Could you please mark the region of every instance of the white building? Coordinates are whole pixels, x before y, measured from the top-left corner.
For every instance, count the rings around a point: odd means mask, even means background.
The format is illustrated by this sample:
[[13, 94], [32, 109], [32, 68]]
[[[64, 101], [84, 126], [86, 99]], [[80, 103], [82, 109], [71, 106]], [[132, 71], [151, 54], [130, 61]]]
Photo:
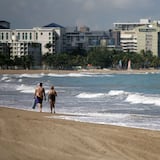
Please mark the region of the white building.
[[[36, 27], [32, 29], [13, 29], [15, 30], [9, 29], [0, 29], [0, 42], [5, 43], [12, 43], [13, 41], [20, 42], [25, 42], [40, 43], [42, 48], [41, 47], [42, 54], [43, 56], [46, 52], [53, 53], [59, 53], [63, 51], [63, 42], [62, 44], [63, 36], [63, 28], [53, 23], [43, 27]], [[46, 48], [46, 44], [51, 44], [51, 47], [48, 49]]]
[[63, 36], [64, 28], [54, 23], [52, 23], [43, 27], [36, 27], [32, 29], [0, 29], [0, 43], [4, 43], [9, 44], [10, 50], [10, 54], [12, 57], [16, 57], [16, 56], [20, 57], [22, 56], [31, 55], [33, 58], [35, 63], [33, 64], [36, 65], [40, 65], [42, 55], [44, 55], [46, 53], [54, 54], [55, 53], [59, 53], [63, 52], [64, 49], [63, 44]]
[[115, 31], [116, 30], [122, 31], [125, 30], [132, 30], [136, 27], [141, 27], [139, 26], [147, 25], [151, 23], [151, 20], [149, 19], [140, 19], [140, 21], [138, 22], [123, 22], [113, 23]]
[[137, 36], [135, 31], [133, 30], [131, 31], [130, 29], [129, 31], [127, 30], [125, 31], [121, 31], [120, 39], [120, 43], [123, 51], [126, 52], [137, 52]]

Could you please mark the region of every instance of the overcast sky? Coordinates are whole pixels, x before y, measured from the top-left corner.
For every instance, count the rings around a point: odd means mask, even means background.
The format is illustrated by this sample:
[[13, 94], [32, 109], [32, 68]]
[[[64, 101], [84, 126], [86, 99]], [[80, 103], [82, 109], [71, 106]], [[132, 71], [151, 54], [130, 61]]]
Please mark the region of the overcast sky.
[[70, 26], [84, 26], [84, 25], [89, 27], [93, 30], [107, 30], [113, 27], [113, 22], [139, 22], [139, 19], [150, 18], [153, 20], [160, 20], [160, 0], [1, 0], [0, 5], [0, 20], [5, 20], [11, 22], [11, 28], [21, 29], [27, 29], [40, 26], [43, 26], [53, 22], [61, 25], [65, 27]]

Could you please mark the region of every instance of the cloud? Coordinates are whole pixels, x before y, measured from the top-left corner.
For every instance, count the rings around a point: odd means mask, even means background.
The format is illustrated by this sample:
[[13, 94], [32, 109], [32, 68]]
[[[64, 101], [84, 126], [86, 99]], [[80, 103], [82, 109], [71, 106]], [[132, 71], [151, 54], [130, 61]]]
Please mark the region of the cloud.
[[30, 0], [2, 0], [0, 7], [0, 19], [10, 21], [13, 28], [31, 28], [37, 26], [42, 26], [54, 22], [64, 26], [87, 25], [92, 28], [92, 27], [96, 26], [96, 28], [103, 29], [108, 27], [118, 20], [119, 21], [139, 21], [140, 18], [150, 17], [155, 18], [159, 18], [159, 10], [160, 0], [44, 0], [38, 0], [34, 1]]
[[96, 6], [95, 2], [92, 0], [85, 0], [87, 1], [83, 4], [85, 5], [83, 6], [86, 11], [91, 11], [95, 10]]

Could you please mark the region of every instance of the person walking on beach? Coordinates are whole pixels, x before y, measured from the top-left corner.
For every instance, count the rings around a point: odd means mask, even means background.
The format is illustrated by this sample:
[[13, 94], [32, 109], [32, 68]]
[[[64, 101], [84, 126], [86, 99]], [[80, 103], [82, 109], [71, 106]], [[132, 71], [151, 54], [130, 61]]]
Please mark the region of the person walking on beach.
[[36, 103], [37, 102], [39, 106], [40, 112], [42, 112], [42, 107], [43, 97], [45, 101], [46, 100], [45, 89], [43, 87], [43, 83], [38, 84], [40, 85], [35, 89], [35, 95], [34, 95], [36, 99]]
[[55, 89], [54, 90], [54, 86], [51, 86], [51, 87], [48, 93], [48, 100], [50, 104], [50, 109], [52, 114], [53, 107], [54, 109], [54, 114], [55, 112], [55, 104], [57, 93]]

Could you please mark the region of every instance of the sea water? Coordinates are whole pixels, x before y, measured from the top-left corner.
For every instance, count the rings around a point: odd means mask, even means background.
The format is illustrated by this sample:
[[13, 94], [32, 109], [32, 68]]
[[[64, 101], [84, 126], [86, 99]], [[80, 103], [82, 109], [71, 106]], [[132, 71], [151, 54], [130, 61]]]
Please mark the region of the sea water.
[[[135, 74], [104, 74], [81, 72], [83, 73], [57, 74], [43, 74], [45, 73], [37, 74], [0, 74], [0, 106], [4, 106], [21, 109], [28, 110], [32, 110], [32, 104], [35, 88], [39, 82], [43, 83], [46, 93], [46, 94], [53, 84], [58, 94], [56, 101], [56, 112], [66, 114], [66, 116], [57, 117], [60, 118], [92, 123], [107, 124], [139, 128], [142, 128], [154, 130], [160, 130], [160, 74], [155, 73]], [[49, 104], [48, 101], [43, 101], [43, 112], [50, 112]], [[38, 112], [39, 110], [37, 106], [34, 111]], [[73, 116], [67, 116], [67, 114], [72, 115]], [[51, 119], [53, 116], [50, 116]]]

